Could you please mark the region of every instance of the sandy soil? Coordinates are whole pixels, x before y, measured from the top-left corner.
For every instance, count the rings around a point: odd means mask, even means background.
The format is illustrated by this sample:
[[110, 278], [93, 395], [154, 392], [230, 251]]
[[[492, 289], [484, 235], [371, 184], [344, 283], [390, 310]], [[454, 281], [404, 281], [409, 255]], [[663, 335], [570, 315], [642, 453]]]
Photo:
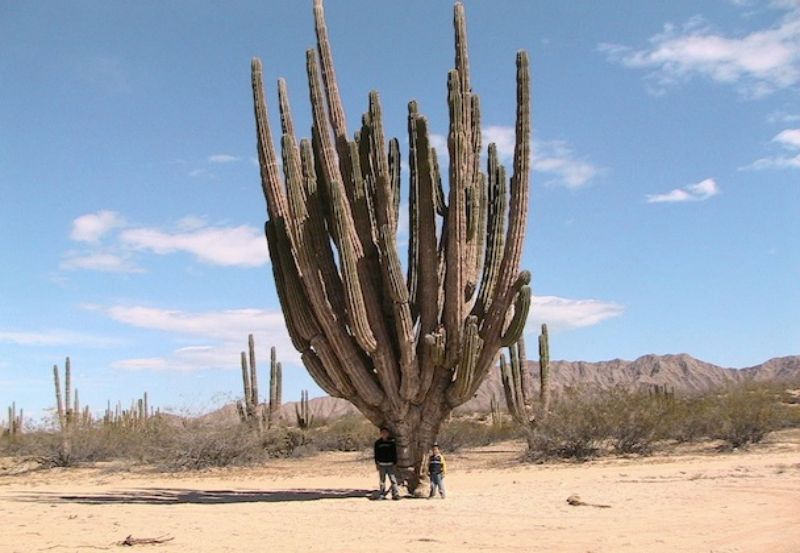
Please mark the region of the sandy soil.
[[[368, 501], [365, 497], [375, 485], [375, 474], [368, 460], [357, 454], [328, 454], [301, 460], [281, 460], [257, 469], [241, 469], [176, 475], [121, 471], [113, 466], [31, 472], [0, 476], [0, 551], [25, 553], [39, 551], [78, 552], [121, 549], [116, 543], [131, 535], [137, 538], [174, 537], [168, 544], [136, 546], [147, 551], [215, 552], [240, 551], [315, 552], [435, 551], [439, 553], [477, 551], [562, 552], [629, 552], [800, 553], [800, 432], [778, 433], [770, 442], [751, 451], [719, 454], [708, 448], [643, 459], [606, 459], [583, 464], [519, 465], [519, 445], [508, 444], [448, 455], [449, 472], [446, 481], [450, 494], [446, 500]], [[569, 505], [566, 500], [575, 493], [586, 503], [607, 504], [609, 508]]]

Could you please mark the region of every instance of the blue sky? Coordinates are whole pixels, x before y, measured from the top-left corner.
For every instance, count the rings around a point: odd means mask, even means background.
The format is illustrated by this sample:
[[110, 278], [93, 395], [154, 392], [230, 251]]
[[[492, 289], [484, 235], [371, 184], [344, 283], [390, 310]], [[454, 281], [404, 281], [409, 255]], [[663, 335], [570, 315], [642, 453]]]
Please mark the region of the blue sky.
[[[154, 404], [189, 411], [204, 410], [241, 395], [238, 354], [255, 331], [262, 376], [272, 343], [285, 363], [285, 399], [295, 399], [303, 387], [317, 393], [286, 337], [273, 286], [262, 233], [265, 211], [256, 164], [249, 72], [250, 57], [262, 57], [274, 122], [277, 77], [288, 79], [298, 129], [310, 128], [303, 52], [315, 42], [309, 2], [33, 2], [0, 4], [0, 296], [0, 408], [15, 400], [30, 413], [41, 414], [52, 402], [51, 366], [71, 355], [80, 396], [99, 411], [108, 399], [127, 401], [148, 390]], [[745, 367], [773, 357], [800, 353], [800, 94], [800, 5], [799, 1], [549, 2], [466, 2], [474, 89], [482, 96], [484, 135], [509, 157], [514, 113], [514, 55], [519, 47], [530, 51], [533, 72], [535, 144], [532, 207], [523, 266], [533, 270], [535, 300], [528, 331], [542, 321], [550, 323], [552, 357], [574, 360], [632, 359], [647, 353], [686, 353], [724, 366]], [[390, 2], [328, 0], [326, 10], [340, 85], [351, 127], [365, 108], [369, 89], [381, 91], [388, 132], [405, 143], [406, 102], [414, 97], [442, 142], [446, 130], [446, 74], [453, 62], [450, 0]]]

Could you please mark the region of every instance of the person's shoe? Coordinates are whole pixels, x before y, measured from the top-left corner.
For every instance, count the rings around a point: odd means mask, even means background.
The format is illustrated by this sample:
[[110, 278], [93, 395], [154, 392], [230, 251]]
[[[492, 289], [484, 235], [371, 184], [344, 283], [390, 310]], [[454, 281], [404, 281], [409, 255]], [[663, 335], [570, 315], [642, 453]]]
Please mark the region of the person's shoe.
[[379, 497], [380, 500], [387, 500], [387, 496], [382, 494]]
[[399, 495], [396, 495], [392, 497], [392, 500], [399, 500], [401, 499]]

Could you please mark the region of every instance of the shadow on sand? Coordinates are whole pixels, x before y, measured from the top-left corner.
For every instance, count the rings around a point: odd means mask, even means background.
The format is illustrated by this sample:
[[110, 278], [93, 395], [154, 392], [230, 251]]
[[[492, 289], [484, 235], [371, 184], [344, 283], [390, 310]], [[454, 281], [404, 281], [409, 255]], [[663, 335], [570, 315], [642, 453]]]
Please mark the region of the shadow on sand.
[[45, 492], [20, 496], [16, 500], [49, 503], [72, 503], [96, 505], [115, 504], [145, 504], [149, 505], [200, 504], [220, 504], [243, 503], [308, 501], [356, 498], [368, 498], [373, 491], [362, 489], [299, 489], [252, 491], [244, 490], [199, 490], [164, 488], [145, 488], [99, 494], [73, 495], [64, 495]]

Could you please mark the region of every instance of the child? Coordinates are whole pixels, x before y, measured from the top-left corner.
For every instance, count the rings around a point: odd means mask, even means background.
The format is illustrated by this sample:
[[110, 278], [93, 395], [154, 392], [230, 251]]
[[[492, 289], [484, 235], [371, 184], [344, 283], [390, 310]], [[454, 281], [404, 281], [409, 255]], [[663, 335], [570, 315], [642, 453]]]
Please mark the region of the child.
[[440, 452], [439, 446], [435, 444], [432, 449], [428, 464], [428, 471], [431, 483], [429, 498], [434, 498], [437, 488], [442, 499], [445, 499], [444, 477], [446, 472], [446, 464], [444, 456]]
[[396, 442], [390, 436], [390, 431], [386, 428], [380, 428], [380, 438], [374, 443], [374, 460], [379, 474], [380, 488], [380, 498], [385, 500], [388, 493], [385, 486], [385, 481], [388, 476], [391, 486], [392, 499], [396, 500], [400, 499], [399, 492], [395, 470], [395, 466], [397, 462]]

